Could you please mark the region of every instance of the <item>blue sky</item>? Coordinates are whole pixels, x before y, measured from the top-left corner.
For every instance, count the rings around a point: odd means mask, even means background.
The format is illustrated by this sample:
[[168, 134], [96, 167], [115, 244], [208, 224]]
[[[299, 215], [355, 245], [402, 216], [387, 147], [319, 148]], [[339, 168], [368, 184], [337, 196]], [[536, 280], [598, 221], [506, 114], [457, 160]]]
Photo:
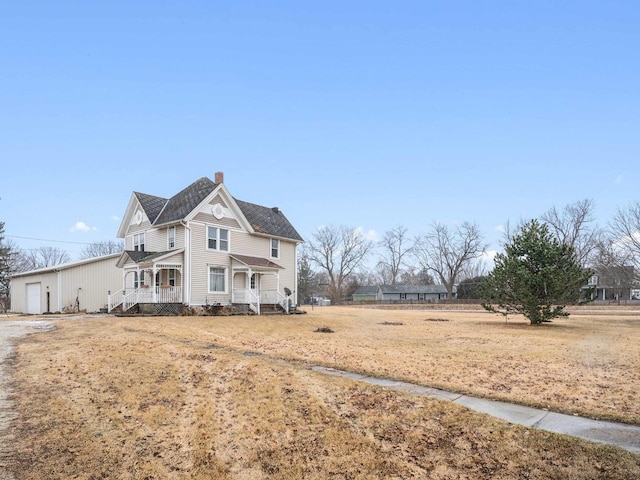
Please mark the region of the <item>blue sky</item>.
[[538, 216], [549, 208], [588, 198], [595, 200], [599, 222], [605, 225], [616, 209], [640, 198], [640, 3], [594, 1], [290, 2], [138, 1], [80, 2], [23, 1], [2, 3], [0, 22], [0, 220], [5, 222], [5, 234], [24, 249], [46, 245], [67, 249], [75, 259], [84, 243], [114, 239], [132, 190], [169, 197], [199, 178], [223, 170], [227, 187], [237, 199], [281, 208], [305, 239], [320, 225], [346, 225], [381, 234], [401, 224], [413, 235], [423, 234], [434, 220], [451, 225], [465, 221], [477, 222], [494, 250], [500, 247], [499, 225]]

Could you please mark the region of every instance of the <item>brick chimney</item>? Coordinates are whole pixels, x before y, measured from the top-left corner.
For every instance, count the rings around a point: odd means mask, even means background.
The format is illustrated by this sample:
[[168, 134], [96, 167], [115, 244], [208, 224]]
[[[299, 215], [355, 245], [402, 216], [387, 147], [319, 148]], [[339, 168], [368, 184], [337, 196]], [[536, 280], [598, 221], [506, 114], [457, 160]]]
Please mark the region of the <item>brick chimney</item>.
[[214, 183], [219, 184], [225, 183], [224, 182], [224, 173], [222, 172], [216, 172], [215, 175]]

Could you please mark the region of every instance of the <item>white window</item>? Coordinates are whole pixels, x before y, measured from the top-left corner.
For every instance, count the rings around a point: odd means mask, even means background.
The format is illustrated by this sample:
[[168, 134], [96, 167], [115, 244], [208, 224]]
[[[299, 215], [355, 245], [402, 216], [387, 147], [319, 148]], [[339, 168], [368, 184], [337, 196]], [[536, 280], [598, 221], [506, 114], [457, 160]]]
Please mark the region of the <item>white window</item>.
[[135, 234], [133, 239], [134, 241], [134, 251], [145, 251], [144, 247], [145, 241], [145, 237], [144, 233], [139, 233], [141, 234]]
[[143, 270], [138, 273], [139, 272], [134, 272], [134, 288], [136, 289], [141, 288], [144, 284], [144, 270]]
[[174, 269], [169, 269], [168, 274], [168, 284], [173, 287], [175, 286], [175, 274], [176, 270]]
[[175, 231], [176, 231], [174, 226], [170, 227], [169, 227], [167, 232], [168, 238], [168, 249], [174, 249], [175, 247]]
[[279, 258], [279, 245], [280, 243], [278, 239], [271, 239], [271, 258]]
[[598, 283], [598, 276], [596, 275], [594, 275], [590, 277], [588, 284], [591, 285], [597, 285]]
[[221, 267], [209, 267], [209, 293], [226, 293], [226, 269]]
[[209, 226], [207, 229], [207, 248], [213, 250], [225, 251], [229, 251], [229, 230], [216, 227]]

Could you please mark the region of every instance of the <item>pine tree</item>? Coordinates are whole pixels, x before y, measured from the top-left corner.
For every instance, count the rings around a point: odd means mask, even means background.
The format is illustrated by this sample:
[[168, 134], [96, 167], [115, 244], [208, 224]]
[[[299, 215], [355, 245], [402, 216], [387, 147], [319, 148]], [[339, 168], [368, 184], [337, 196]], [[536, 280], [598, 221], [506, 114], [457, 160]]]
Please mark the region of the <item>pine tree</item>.
[[516, 313], [523, 314], [533, 325], [570, 315], [564, 309], [566, 305], [581, 303], [587, 292], [583, 289], [593, 272], [582, 267], [577, 260], [574, 247], [561, 242], [550, 233], [547, 225], [532, 220], [522, 226], [520, 230], [505, 247], [505, 252], [495, 256], [495, 265], [482, 286], [481, 292], [484, 308], [490, 311], [503, 314]]

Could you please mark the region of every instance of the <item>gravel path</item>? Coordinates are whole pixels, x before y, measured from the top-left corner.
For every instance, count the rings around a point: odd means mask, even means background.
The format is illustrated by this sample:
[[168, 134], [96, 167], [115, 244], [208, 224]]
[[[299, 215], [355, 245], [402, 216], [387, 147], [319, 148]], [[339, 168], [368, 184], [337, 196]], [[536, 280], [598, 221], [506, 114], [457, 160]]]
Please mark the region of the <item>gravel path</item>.
[[10, 371], [8, 367], [7, 362], [14, 350], [14, 341], [23, 336], [41, 330], [48, 330], [54, 328], [49, 322], [38, 320], [8, 320], [0, 319], [0, 480], [13, 480], [13, 476], [6, 470], [6, 459], [10, 452], [10, 446], [12, 438], [9, 429], [10, 422], [15, 418], [15, 414], [11, 400], [9, 399], [10, 393]]

